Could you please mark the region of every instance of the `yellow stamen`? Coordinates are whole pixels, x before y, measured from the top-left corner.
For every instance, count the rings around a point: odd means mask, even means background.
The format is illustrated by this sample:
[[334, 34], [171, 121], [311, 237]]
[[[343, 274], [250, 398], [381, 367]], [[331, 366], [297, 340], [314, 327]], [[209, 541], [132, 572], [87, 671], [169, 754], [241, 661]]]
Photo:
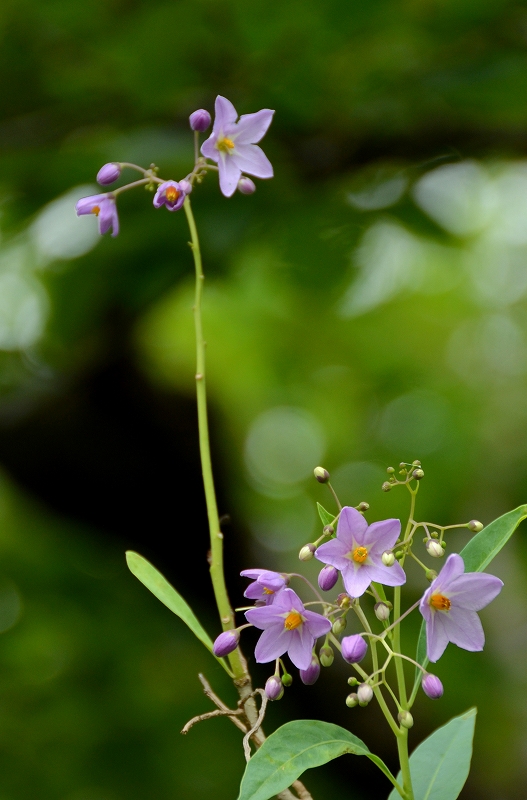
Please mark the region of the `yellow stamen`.
[[217, 149], [226, 153], [233, 149], [235, 146], [234, 142], [230, 139], [226, 137], [222, 137], [217, 141], [216, 145]]
[[368, 555], [368, 550], [364, 547], [361, 546], [356, 548], [352, 553], [352, 559], [357, 563], [362, 564], [367, 559]]
[[302, 618], [300, 614], [296, 611], [292, 611], [287, 617], [284, 622], [284, 627], [288, 630], [293, 630], [299, 627], [302, 623]]
[[171, 186], [169, 186], [166, 190], [165, 195], [166, 193], [166, 199], [170, 202], [175, 202], [178, 198], [180, 193], [179, 192], [175, 187]]
[[270, 595], [274, 593], [274, 590], [269, 589], [264, 587], [263, 591], [264, 593], [265, 594]]
[[97, 216], [99, 215], [100, 211], [100, 207], [97, 205], [96, 205], [92, 208], [91, 212]]
[[449, 611], [451, 607], [451, 603], [450, 599], [439, 593], [435, 593], [430, 597], [429, 604], [433, 607], [438, 610], [445, 611]]

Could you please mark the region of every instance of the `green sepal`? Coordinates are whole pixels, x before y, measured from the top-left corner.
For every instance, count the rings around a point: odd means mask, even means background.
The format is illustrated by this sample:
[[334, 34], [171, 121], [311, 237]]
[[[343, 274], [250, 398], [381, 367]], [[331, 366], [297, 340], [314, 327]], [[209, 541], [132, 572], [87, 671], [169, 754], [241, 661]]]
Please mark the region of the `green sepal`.
[[319, 515], [323, 525], [324, 526], [332, 524], [334, 522], [335, 516], [326, 510], [321, 504], [317, 502], [317, 507]]

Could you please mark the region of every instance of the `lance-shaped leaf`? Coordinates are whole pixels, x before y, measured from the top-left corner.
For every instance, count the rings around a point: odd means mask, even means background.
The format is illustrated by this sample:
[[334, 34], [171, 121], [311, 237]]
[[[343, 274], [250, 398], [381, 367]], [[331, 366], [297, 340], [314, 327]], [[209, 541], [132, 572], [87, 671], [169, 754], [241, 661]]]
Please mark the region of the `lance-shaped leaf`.
[[333, 724], [315, 720], [295, 720], [284, 725], [268, 737], [248, 762], [242, 781], [238, 800], [267, 800], [287, 788], [307, 769], [319, 766], [347, 753], [368, 756], [395, 785], [395, 779], [383, 761], [372, 753], [362, 741], [342, 727]]
[[166, 606], [184, 622], [201, 642], [212, 652], [213, 642], [201, 625], [191, 608], [181, 596], [155, 567], [138, 553], [131, 551], [126, 551], [126, 557], [127, 565], [136, 578], [147, 588]]
[[317, 502], [317, 507], [319, 515], [323, 525], [324, 526], [332, 524], [336, 516], [326, 510], [321, 504]]
[[[410, 770], [415, 800], [457, 800], [469, 774], [472, 751], [472, 745], [477, 709], [473, 708], [462, 715], [454, 718], [437, 730], [417, 747], [409, 758]], [[400, 800], [400, 794], [394, 789], [387, 800]], [[397, 781], [402, 782], [401, 773]]]
[[[464, 561], [465, 567], [465, 572], [478, 572], [484, 570], [505, 545], [521, 522], [527, 518], [527, 505], [523, 505], [497, 518], [472, 538], [462, 550], [460, 554]], [[426, 657], [426, 627], [423, 620], [417, 645], [416, 660], [426, 668], [428, 661]], [[422, 674], [420, 670], [416, 670], [416, 684], [420, 682]]]

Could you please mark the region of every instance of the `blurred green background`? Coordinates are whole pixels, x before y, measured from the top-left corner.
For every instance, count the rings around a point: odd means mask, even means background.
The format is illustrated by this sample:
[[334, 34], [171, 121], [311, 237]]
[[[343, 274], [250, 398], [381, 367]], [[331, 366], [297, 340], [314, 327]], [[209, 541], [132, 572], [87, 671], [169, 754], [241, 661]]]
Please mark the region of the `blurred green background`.
[[[213, 637], [219, 632], [206, 572], [207, 537], [199, 472], [193, 379], [192, 268], [184, 216], [155, 211], [143, 190], [120, 198], [121, 235], [99, 239], [94, 219], [74, 217], [75, 199], [96, 191], [95, 172], [108, 160], [158, 164], [162, 177], [181, 179], [193, 163], [188, 114], [223, 93], [245, 114], [267, 106], [277, 111], [263, 147], [275, 166], [275, 180], [259, 183], [255, 196], [223, 199], [212, 174], [192, 197], [208, 275], [205, 305], [211, 411], [221, 511], [232, 518], [225, 530], [233, 602], [241, 603], [240, 568], [296, 569], [298, 547], [316, 536], [315, 500], [329, 507], [330, 499], [311, 476], [318, 462], [329, 468], [344, 503], [370, 502], [369, 521], [406, 513], [404, 492], [381, 493], [386, 467], [420, 457], [425, 471], [418, 516], [445, 524], [477, 518], [485, 523], [526, 500], [527, 343], [527, 8], [509, 0], [388, 0], [273, 3], [161, 0], [4, 0], [0, 8], [0, 230], [0, 765], [0, 800], [144, 800], [180, 797], [234, 799], [244, 762], [238, 731], [224, 719], [203, 723], [183, 738], [179, 730], [193, 714], [211, 710], [196, 677], [201, 670], [231, 704], [235, 695], [206, 651], [125, 569], [124, 548], [133, 547], [152, 559], [186, 596]], [[447, 690], [439, 703], [419, 698], [412, 742], [475, 703], [479, 708], [473, 767], [463, 798], [518, 800], [527, 796], [526, 547], [522, 528], [492, 568], [507, 583], [500, 597], [482, 614], [489, 644], [481, 655], [450, 648], [436, 669]], [[375, 710], [346, 710], [346, 671], [334, 665], [312, 689], [295, 684], [268, 714], [267, 730], [296, 715], [347, 724], [394, 768], [394, 747]], [[346, 757], [305, 777], [316, 799], [386, 797], [390, 788], [373, 766]], [[409, 594], [417, 598], [423, 587], [410, 575]], [[254, 669], [261, 686], [269, 668]], [[456, 551], [467, 537], [449, 538]]]

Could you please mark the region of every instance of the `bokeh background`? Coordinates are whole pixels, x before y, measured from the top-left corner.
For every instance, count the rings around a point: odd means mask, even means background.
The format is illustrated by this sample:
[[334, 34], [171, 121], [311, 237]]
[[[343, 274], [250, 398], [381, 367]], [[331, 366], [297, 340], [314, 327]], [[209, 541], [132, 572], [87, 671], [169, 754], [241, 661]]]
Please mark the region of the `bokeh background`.
[[[121, 235], [99, 238], [94, 219], [74, 217], [74, 201], [96, 190], [95, 173], [107, 160], [157, 163], [162, 177], [182, 178], [193, 163], [188, 114], [224, 93], [243, 114], [268, 106], [277, 112], [264, 146], [275, 167], [275, 180], [260, 182], [255, 196], [223, 199], [212, 174], [193, 196], [207, 272], [205, 314], [215, 468], [225, 529], [229, 582], [235, 604], [243, 601], [239, 569], [257, 566], [295, 570], [297, 549], [319, 531], [314, 501], [330, 506], [331, 498], [311, 477], [318, 462], [330, 470], [343, 503], [370, 502], [369, 521], [407, 513], [405, 492], [381, 493], [386, 467], [419, 457], [425, 470], [418, 516], [445, 524], [477, 518], [485, 523], [527, 500], [527, 9], [511, 0], [371, 0], [299, 0], [282, 3], [204, 0], [4, 0], [0, 8], [0, 465], [0, 800], [122, 800], [234, 798], [244, 762], [238, 731], [224, 719], [200, 724], [185, 739], [178, 731], [191, 716], [211, 709], [196, 678], [201, 670], [229, 703], [234, 692], [202, 645], [125, 570], [124, 549], [133, 547], [152, 560], [183, 593], [213, 637], [218, 633], [206, 566], [207, 536], [199, 469], [193, 375], [192, 268], [184, 216], [154, 210], [143, 189], [120, 198]], [[500, 597], [483, 614], [488, 643], [484, 653], [469, 654], [451, 646], [436, 669], [447, 689], [440, 703], [419, 698], [412, 742], [475, 703], [479, 708], [473, 770], [462, 796], [468, 800], [519, 800], [527, 795], [527, 622], [525, 530], [520, 529], [492, 568], [507, 584]], [[350, 711], [344, 705], [347, 671], [335, 665], [311, 689], [295, 684], [269, 712], [267, 730], [296, 715], [346, 724], [395, 769], [393, 744], [374, 707]], [[316, 799], [387, 797], [389, 785], [370, 763], [346, 757], [305, 777]], [[409, 601], [423, 591], [417, 574], [409, 576]], [[261, 686], [270, 670], [258, 666], [254, 677]], [[450, 536], [452, 550], [461, 547], [467, 536]]]

